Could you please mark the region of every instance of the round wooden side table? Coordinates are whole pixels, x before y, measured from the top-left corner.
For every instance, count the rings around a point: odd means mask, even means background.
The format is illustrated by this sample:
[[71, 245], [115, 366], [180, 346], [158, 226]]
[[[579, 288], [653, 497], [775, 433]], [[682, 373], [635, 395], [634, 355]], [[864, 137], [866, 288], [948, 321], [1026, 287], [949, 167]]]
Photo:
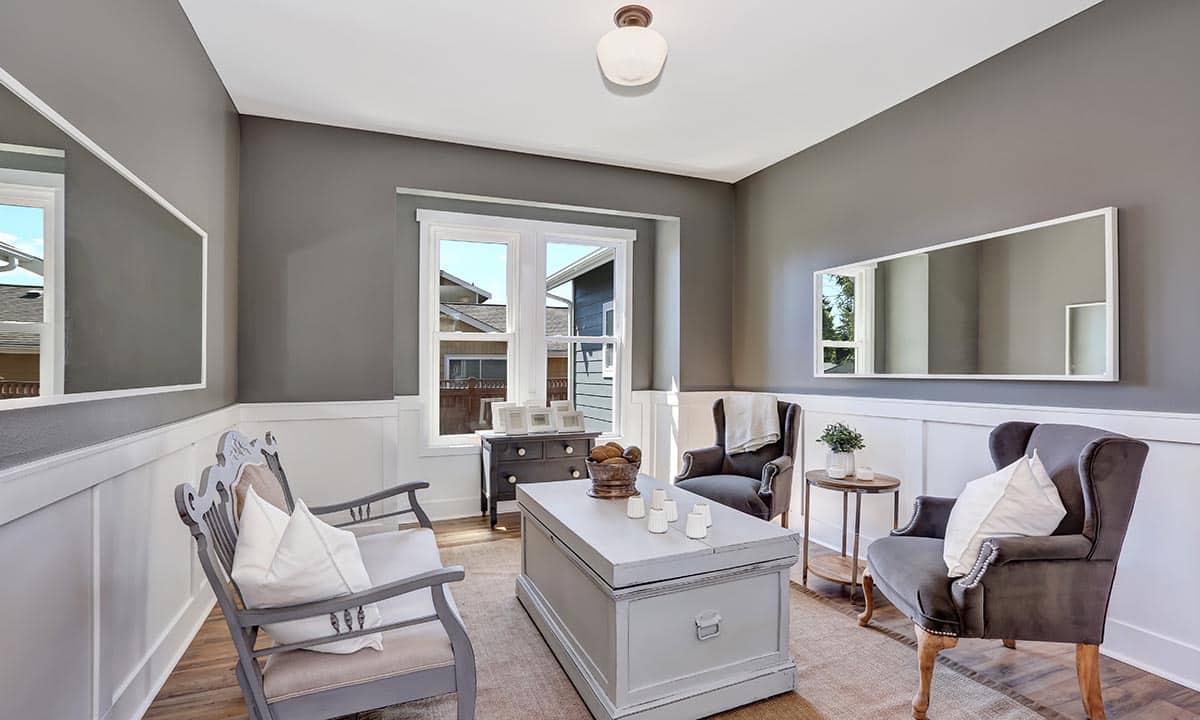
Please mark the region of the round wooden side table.
[[[850, 599], [853, 604], [856, 586], [861, 584], [866, 562], [860, 562], [859, 555], [861, 515], [861, 501], [863, 495], [892, 493], [894, 497], [893, 528], [898, 527], [899, 513], [899, 489], [901, 481], [897, 478], [875, 472], [874, 479], [866, 480], [855, 477], [833, 478], [823, 469], [805, 472], [804, 507], [804, 530], [802, 584], [806, 586], [809, 572], [824, 579], [850, 587]], [[810, 519], [811, 515], [810, 494], [813, 486], [843, 493], [842, 539], [840, 555], [815, 558], [810, 564], [809, 557]], [[848, 497], [852, 492], [855, 496], [855, 511], [852, 555], [847, 556]]]

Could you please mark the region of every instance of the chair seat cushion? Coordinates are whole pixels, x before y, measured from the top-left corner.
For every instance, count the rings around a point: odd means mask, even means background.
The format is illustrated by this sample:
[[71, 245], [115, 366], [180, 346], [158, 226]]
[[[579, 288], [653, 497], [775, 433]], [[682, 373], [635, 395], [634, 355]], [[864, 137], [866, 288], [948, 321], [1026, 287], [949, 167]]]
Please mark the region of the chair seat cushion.
[[[264, 669], [264, 690], [269, 701], [275, 702], [316, 692], [359, 684], [433, 668], [453, 665], [454, 659], [450, 642], [441, 623], [436, 621], [384, 632], [382, 650], [364, 649], [344, 656], [297, 650], [270, 656]], [[375, 587], [443, 567], [432, 530], [420, 528], [380, 533], [359, 537], [358, 541], [364, 564]], [[383, 625], [435, 614], [430, 589], [421, 589], [378, 603]]]
[[691, 478], [677, 482], [676, 486], [711, 500], [764, 520], [768, 519], [769, 509], [757, 493], [761, 485], [760, 480], [738, 475], [718, 474]]
[[889, 537], [878, 539], [870, 545], [867, 552], [868, 566], [876, 585], [893, 604], [928, 631], [938, 634], [959, 635], [961, 627], [959, 614], [951, 593], [951, 584], [955, 581], [946, 575], [946, 568], [943, 558], [943, 540], [936, 538], [910, 537]]

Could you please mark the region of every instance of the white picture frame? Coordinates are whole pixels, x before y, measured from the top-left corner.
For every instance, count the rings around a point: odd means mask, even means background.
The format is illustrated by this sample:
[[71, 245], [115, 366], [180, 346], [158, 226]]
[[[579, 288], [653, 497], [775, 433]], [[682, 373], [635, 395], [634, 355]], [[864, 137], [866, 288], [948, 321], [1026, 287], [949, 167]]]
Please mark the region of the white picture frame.
[[491, 404], [492, 424], [492, 431], [496, 433], [503, 434], [507, 433], [506, 426], [506, 410], [514, 406], [514, 403], [508, 402], [494, 402]]
[[504, 409], [504, 423], [506, 430], [506, 434], [527, 434], [529, 430], [528, 412], [529, 408], [518, 405], [514, 405]]
[[562, 411], [572, 411], [575, 409], [571, 400], [554, 400], [549, 403], [550, 409], [555, 412]]
[[586, 428], [583, 413], [576, 410], [569, 410], [563, 411], [561, 410], [554, 413], [555, 421], [555, 425], [558, 431], [563, 432], [584, 432]]
[[555, 432], [556, 428], [553, 413], [548, 409], [525, 408], [527, 421], [527, 431], [532, 434]]

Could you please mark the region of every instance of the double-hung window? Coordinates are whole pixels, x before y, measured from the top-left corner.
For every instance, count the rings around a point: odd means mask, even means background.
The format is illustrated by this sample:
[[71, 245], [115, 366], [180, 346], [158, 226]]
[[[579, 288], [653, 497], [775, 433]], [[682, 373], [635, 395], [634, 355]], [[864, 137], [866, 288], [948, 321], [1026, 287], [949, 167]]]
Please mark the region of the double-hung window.
[[630, 267], [634, 230], [423, 210], [419, 210], [421, 253], [421, 391], [424, 408], [426, 444], [431, 447], [468, 445], [477, 442], [476, 432], [493, 427], [493, 406], [502, 402], [543, 406], [552, 401], [568, 401], [583, 414], [586, 428], [618, 436], [629, 393]]
[[[0, 399], [55, 395], [63, 392], [64, 363], [62, 279], [63, 174], [0, 168]], [[24, 147], [0, 145], [0, 152], [25, 152]]]
[[820, 333], [816, 360], [819, 374], [861, 374], [874, 372], [873, 312], [874, 300], [874, 266], [859, 266], [824, 272], [819, 277], [817, 302], [819, 311]]

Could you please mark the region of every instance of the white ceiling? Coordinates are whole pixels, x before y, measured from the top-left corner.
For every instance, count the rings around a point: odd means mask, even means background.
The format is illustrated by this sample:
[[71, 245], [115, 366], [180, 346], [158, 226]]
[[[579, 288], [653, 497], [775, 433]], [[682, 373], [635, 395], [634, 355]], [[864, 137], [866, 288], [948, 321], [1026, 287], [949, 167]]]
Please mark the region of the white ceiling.
[[1099, 2], [1086, 0], [644, 0], [671, 49], [662, 77], [647, 91], [614, 90], [603, 81], [595, 57], [595, 41], [612, 27], [612, 14], [623, 0], [180, 0], [240, 112], [458, 142], [731, 181], [735, 181], [833, 135]]

